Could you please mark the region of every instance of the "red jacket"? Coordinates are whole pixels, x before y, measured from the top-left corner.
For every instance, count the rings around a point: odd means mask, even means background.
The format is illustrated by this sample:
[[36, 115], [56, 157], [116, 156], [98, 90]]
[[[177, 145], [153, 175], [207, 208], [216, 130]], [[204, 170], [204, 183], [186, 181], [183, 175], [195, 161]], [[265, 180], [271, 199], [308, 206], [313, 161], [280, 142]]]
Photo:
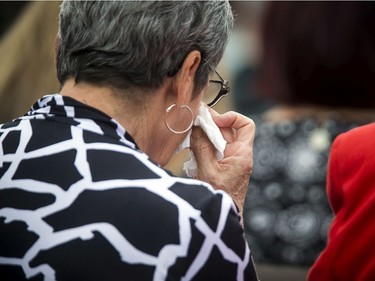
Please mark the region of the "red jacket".
[[375, 123], [359, 127], [341, 135], [335, 139], [331, 151], [327, 179], [327, 192], [335, 216], [330, 229], [327, 246], [310, 270], [308, 276], [308, 281], [375, 281], [375, 275]]

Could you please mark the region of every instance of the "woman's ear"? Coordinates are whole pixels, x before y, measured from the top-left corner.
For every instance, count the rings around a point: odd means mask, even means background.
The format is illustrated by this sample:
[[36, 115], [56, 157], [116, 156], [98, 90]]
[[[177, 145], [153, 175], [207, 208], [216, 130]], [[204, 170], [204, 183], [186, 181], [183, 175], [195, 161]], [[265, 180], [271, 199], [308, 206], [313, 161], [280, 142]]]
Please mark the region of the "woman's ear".
[[175, 82], [174, 80], [176, 93], [177, 94], [176, 99], [177, 104], [185, 104], [191, 101], [195, 85], [195, 77], [196, 73], [201, 61], [201, 54], [198, 50], [194, 50], [189, 53], [186, 57], [180, 69], [177, 73], [175, 77]]

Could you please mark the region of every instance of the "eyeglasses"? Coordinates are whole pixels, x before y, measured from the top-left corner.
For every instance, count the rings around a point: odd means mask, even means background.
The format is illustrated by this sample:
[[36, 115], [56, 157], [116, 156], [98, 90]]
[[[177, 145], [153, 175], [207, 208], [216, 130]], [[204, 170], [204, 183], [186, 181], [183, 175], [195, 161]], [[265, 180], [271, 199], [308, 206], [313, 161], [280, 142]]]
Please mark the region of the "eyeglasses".
[[[229, 94], [230, 90], [228, 81], [223, 79], [217, 71], [212, 67], [210, 67], [218, 77], [220, 80], [210, 79], [209, 84], [203, 96], [203, 101], [206, 105], [210, 107], [214, 107], [221, 99]], [[73, 50], [72, 54], [76, 55], [81, 53], [90, 52], [97, 52], [115, 55], [124, 55], [120, 52], [114, 52], [103, 50], [92, 48]], [[168, 73], [168, 76], [174, 76], [180, 68], [175, 69], [177, 70]]]
[[203, 102], [207, 104], [207, 106], [212, 107], [214, 107], [221, 99], [229, 94], [230, 90], [228, 81], [224, 80], [220, 75], [215, 69], [213, 69], [215, 73], [219, 78], [219, 80], [211, 79], [209, 80], [209, 84], [203, 96]]

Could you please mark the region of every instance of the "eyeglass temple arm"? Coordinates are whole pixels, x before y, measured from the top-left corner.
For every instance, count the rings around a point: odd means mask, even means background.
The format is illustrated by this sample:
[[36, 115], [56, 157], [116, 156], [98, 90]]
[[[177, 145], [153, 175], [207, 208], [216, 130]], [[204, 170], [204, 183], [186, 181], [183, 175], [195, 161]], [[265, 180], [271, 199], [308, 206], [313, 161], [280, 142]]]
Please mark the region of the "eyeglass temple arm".
[[215, 72], [221, 80], [222, 81], [224, 82], [225, 81], [217, 71], [218, 70], [214, 69]]

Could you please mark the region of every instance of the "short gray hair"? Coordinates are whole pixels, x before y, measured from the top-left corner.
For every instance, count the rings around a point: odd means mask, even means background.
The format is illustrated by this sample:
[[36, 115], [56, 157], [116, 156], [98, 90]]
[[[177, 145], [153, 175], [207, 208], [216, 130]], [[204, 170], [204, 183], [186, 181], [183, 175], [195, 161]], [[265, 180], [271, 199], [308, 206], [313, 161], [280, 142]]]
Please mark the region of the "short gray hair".
[[159, 88], [167, 76], [172, 76], [177, 73], [188, 53], [194, 50], [200, 51], [202, 60], [195, 77], [195, 88], [196, 92], [200, 91], [206, 84], [212, 68], [217, 66], [223, 54], [231, 30], [233, 26], [233, 14], [228, 1], [65, 1], [61, 4], [57, 60], [57, 75], [62, 86], [69, 77], [74, 77], [76, 83], [82, 81], [110, 86], [119, 89], [136, 88], [149, 89]]

